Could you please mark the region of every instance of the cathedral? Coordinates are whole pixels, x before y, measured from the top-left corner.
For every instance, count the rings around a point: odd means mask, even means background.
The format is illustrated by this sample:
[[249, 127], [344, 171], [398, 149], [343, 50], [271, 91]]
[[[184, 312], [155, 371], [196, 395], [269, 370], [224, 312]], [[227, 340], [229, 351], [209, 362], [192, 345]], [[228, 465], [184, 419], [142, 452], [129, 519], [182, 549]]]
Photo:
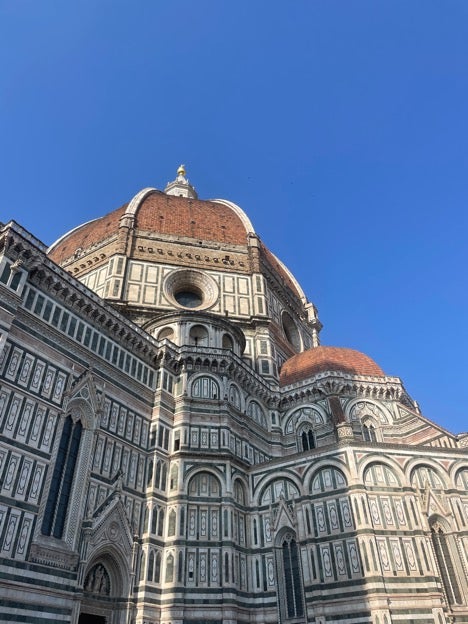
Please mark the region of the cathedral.
[[0, 622], [92, 624], [438, 624], [468, 622], [468, 433], [453, 434], [425, 417], [400, 381], [364, 353], [342, 346], [321, 345], [318, 313], [291, 272], [258, 236], [246, 212], [228, 199], [200, 200], [182, 165], [164, 190], [145, 188], [116, 210], [76, 227], [48, 247], [13, 220], [0, 224]]

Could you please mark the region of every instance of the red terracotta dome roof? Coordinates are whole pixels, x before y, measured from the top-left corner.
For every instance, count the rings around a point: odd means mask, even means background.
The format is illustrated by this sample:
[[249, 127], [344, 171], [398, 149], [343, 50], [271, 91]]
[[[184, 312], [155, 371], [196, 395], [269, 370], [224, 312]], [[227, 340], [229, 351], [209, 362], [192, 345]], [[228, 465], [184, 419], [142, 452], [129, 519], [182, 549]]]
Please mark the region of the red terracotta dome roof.
[[248, 232], [245, 221], [234, 207], [227, 202], [209, 201], [171, 195], [149, 188], [147, 193], [133, 206], [134, 200], [104, 216], [84, 224], [72, 230], [51, 246], [48, 253], [55, 262], [60, 263], [72, 256], [77, 249], [86, 249], [118, 234], [120, 219], [129, 213], [135, 216], [134, 226], [137, 230], [179, 237], [185, 237], [200, 240], [231, 244], [246, 245]]
[[136, 214], [136, 227], [141, 230], [154, 231], [158, 233], [233, 244], [246, 245], [247, 233], [241, 218], [228, 206], [215, 202], [168, 195], [164, 193], [153, 193], [144, 200]]
[[319, 346], [295, 355], [286, 361], [281, 368], [280, 377], [280, 385], [284, 386], [301, 381], [322, 372], [331, 371], [341, 372], [358, 375], [377, 376], [385, 376], [383, 370], [368, 356], [358, 351], [352, 349], [324, 346]]
[[128, 204], [125, 204], [119, 208], [97, 219], [85, 223], [75, 228], [63, 236], [50, 247], [48, 253], [52, 260], [59, 264], [74, 254], [77, 249], [86, 249], [117, 234], [120, 219], [124, 214]]

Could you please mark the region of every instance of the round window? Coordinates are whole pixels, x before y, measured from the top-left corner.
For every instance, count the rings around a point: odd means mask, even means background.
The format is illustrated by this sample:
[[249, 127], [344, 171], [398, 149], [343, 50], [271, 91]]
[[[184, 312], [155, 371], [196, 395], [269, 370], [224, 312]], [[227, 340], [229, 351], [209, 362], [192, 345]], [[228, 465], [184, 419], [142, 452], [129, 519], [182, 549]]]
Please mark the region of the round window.
[[191, 308], [195, 308], [200, 306], [203, 301], [201, 293], [191, 290], [184, 289], [179, 291], [174, 294], [174, 297], [178, 304], [184, 307]]
[[164, 290], [168, 300], [178, 307], [189, 309], [206, 309], [210, 307], [217, 301], [219, 294], [218, 286], [213, 278], [199, 271], [191, 269], [181, 269], [173, 272], [167, 276], [164, 285]]

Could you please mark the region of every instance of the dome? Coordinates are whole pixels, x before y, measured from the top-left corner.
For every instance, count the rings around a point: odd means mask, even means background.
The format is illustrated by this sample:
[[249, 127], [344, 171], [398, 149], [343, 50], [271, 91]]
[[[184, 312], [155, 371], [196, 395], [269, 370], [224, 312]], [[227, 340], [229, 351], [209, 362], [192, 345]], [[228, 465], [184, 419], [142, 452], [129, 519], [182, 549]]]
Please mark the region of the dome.
[[280, 385], [284, 386], [301, 381], [320, 373], [329, 371], [342, 372], [355, 375], [374, 376], [385, 376], [383, 370], [368, 356], [358, 351], [352, 349], [326, 346], [320, 346], [295, 355], [286, 361], [281, 368], [280, 379]]
[[140, 232], [156, 232], [160, 235], [182, 238], [187, 238], [233, 245], [246, 245], [248, 232], [253, 230], [250, 222], [240, 209], [232, 203], [220, 200], [214, 201], [196, 199], [189, 197], [169, 195], [155, 189], [146, 189], [136, 195], [130, 203], [126, 204], [104, 216], [79, 226], [63, 236], [49, 248], [49, 257], [59, 264], [63, 264], [79, 250], [99, 247], [106, 241], [114, 237], [117, 238], [121, 227], [130, 225], [126, 221], [131, 221], [131, 227]]
[[[163, 191], [150, 187], [142, 189], [131, 200], [105, 215], [74, 228], [49, 246], [48, 257], [137, 324], [145, 327], [161, 315], [178, 310], [202, 311], [221, 316], [241, 325], [250, 338], [246, 359], [261, 356], [261, 366], [275, 377], [278, 369], [271, 360], [277, 357], [281, 361], [317, 343], [321, 326], [315, 309], [290, 271], [263, 243], [245, 212], [234, 203], [224, 199], [201, 200], [186, 177], [185, 167], [180, 165], [176, 179], [168, 183]], [[270, 350], [266, 343], [270, 340], [276, 345]]]
[[[280, 278], [282, 286], [288, 288], [303, 304], [306, 300], [305, 295], [297, 281], [287, 268], [259, 239], [249, 218], [239, 206], [225, 199], [201, 200], [185, 176], [185, 168], [182, 164], [177, 171], [177, 178], [162, 191], [152, 188], [146, 188], [137, 193], [129, 202], [103, 216], [75, 227], [57, 240], [48, 249], [49, 257], [79, 279], [97, 267], [105, 265], [111, 257], [117, 254], [140, 260], [160, 261], [163, 256], [172, 264], [200, 268], [208, 254], [210, 262], [221, 270], [237, 269], [244, 273], [263, 272], [260, 265]], [[172, 250], [160, 248], [172, 244]], [[252, 249], [258, 245], [257, 257]], [[199, 248], [194, 254], [193, 247]]]

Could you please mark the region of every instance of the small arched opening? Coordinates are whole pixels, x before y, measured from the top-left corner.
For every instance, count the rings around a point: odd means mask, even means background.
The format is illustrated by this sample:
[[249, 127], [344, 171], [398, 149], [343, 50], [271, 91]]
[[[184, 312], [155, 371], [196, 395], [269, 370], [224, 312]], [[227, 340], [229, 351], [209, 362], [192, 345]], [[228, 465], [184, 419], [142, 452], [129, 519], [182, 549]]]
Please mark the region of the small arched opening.
[[202, 325], [195, 325], [191, 327], [189, 335], [190, 340], [190, 344], [197, 347], [208, 346], [208, 330]]

